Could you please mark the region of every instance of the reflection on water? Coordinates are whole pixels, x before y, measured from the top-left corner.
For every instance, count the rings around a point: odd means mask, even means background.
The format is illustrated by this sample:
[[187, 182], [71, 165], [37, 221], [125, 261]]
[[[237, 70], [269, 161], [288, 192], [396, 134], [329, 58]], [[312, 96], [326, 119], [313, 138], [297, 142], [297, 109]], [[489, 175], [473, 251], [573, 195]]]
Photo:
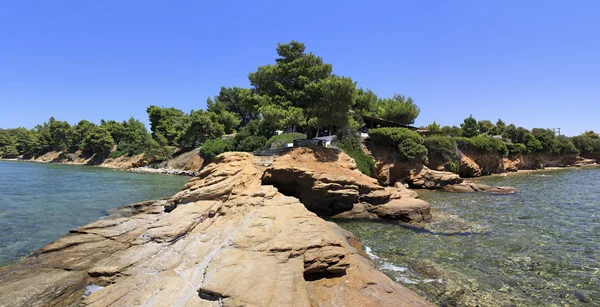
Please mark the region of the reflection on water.
[[398, 224], [361, 221], [341, 222], [341, 226], [354, 232], [382, 270], [395, 279], [441, 305], [504, 306], [509, 305], [536, 306], [569, 305], [580, 306], [600, 306], [600, 168], [550, 171], [545, 172], [481, 178], [483, 184], [516, 186], [521, 192], [514, 195], [464, 194], [424, 191], [420, 193], [423, 199], [430, 202], [437, 212], [433, 217], [438, 220], [422, 229], [402, 226]]
[[69, 230], [95, 221], [110, 209], [145, 200], [168, 197], [179, 191], [189, 178], [178, 176], [133, 173], [93, 167], [68, 165], [0, 161], [0, 266], [7, 264], [65, 235]]

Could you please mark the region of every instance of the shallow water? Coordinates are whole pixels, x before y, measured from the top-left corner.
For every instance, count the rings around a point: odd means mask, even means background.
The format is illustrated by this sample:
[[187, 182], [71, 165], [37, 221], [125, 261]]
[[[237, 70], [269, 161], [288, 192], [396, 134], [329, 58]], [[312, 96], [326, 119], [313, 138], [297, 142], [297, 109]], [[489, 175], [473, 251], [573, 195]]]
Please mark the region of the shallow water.
[[16, 261], [21, 257], [67, 234], [70, 229], [76, 228], [97, 220], [111, 209], [140, 201], [168, 197], [178, 192], [189, 177], [134, 173], [86, 166], [0, 161], [0, 266]]
[[506, 185], [518, 187], [522, 191], [516, 195], [460, 194], [426, 191], [420, 192], [421, 198], [429, 202], [436, 211], [450, 215], [436, 215], [441, 221], [425, 229], [410, 227], [397, 223], [384, 223], [361, 221], [339, 223], [356, 234], [367, 251], [375, 257], [376, 264], [388, 275], [442, 306], [478, 305], [483, 306], [600, 306], [600, 168], [587, 168], [540, 172], [481, 178], [479, 182], [496, 185]]

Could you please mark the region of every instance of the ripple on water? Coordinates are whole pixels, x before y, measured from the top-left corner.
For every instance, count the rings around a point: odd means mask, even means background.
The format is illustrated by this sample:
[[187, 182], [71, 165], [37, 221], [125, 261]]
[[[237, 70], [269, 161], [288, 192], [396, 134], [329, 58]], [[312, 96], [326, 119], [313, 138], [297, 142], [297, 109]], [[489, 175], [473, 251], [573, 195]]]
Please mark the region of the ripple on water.
[[[514, 186], [522, 192], [513, 195], [463, 194], [423, 191], [422, 196], [436, 211], [433, 223], [419, 226], [403, 226], [396, 223], [382, 223], [363, 221], [347, 221], [339, 224], [355, 233], [363, 244], [369, 247], [368, 253], [377, 257], [374, 261], [389, 276], [442, 305], [504, 306], [508, 305], [543, 306], [555, 305], [600, 306], [600, 219], [598, 215], [600, 208], [600, 169], [549, 171], [539, 175], [534, 173], [480, 178], [481, 183]], [[444, 282], [430, 282], [440, 279]]]

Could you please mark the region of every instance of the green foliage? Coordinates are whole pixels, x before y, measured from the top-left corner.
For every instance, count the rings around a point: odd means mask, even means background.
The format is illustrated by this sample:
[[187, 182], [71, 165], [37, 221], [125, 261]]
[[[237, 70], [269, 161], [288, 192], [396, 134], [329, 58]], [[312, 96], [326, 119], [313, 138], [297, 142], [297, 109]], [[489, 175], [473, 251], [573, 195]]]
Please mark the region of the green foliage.
[[437, 157], [445, 163], [449, 161], [460, 159], [457, 149], [457, 144], [452, 138], [443, 136], [433, 136], [424, 139], [424, 145], [428, 151], [428, 155], [430, 159]]
[[415, 120], [418, 116], [420, 112], [420, 108], [416, 105], [411, 97], [407, 98], [401, 95], [395, 94], [392, 98], [384, 99], [380, 99], [378, 102], [378, 117], [387, 120], [395, 122], [402, 124], [407, 125], [413, 124]]
[[505, 155], [507, 153], [507, 149], [506, 144], [502, 140], [487, 136], [481, 135], [472, 138], [460, 137], [454, 138], [457, 145], [458, 149], [462, 150], [471, 151], [482, 153], [491, 152], [495, 152], [501, 155]]
[[493, 132], [495, 128], [494, 124], [489, 120], [482, 120], [478, 122], [479, 128], [479, 132], [484, 134], [493, 135]]
[[370, 176], [374, 168], [375, 164], [374, 159], [369, 155], [364, 152], [361, 147], [361, 140], [357, 137], [346, 137], [337, 143], [337, 146], [349, 156], [354, 159], [357, 166], [360, 171], [364, 174]]
[[513, 156], [519, 154], [524, 154], [529, 152], [529, 151], [526, 145], [521, 143], [513, 143], [509, 144], [506, 144], [509, 154]]
[[442, 131], [442, 129], [439, 124], [435, 123], [437, 122], [435, 120], [433, 123], [428, 125], [427, 128], [430, 131], [437, 132]]
[[381, 145], [392, 145], [397, 146], [401, 156], [404, 160], [422, 160], [427, 154], [427, 149], [423, 144], [423, 138], [418, 133], [405, 128], [378, 128], [369, 130], [369, 135], [372, 140]]
[[528, 147], [529, 151], [536, 152], [540, 152], [544, 150], [542, 143], [534, 136], [530, 134], [525, 138], [527, 149]]
[[277, 135], [273, 136], [267, 140], [266, 145], [267, 148], [276, 149], [280, 149], [285, 148], [285, 145], [289, 143], [293, 143], [294, 140], [299, 139], [306, 139], [307, 137], [305, 134], [301, 133], [284, 133]]
[[267, 140], [267, 138], [263, 136], [252, 135], [240, 140], [237, 144], [236, 149], [237, 151], [250, 152], [265, 148]]
[[224, 129], [224, 133], [229, 134], [233, 133], [240, 123], [240, 120], [236, 114], [228, 111], [227, 112], [226, 105], [216, 98], [214, 101], [209, 98], [207, 101], [207, 109], [212, 121], [219, 124], [223, 126]]
[[556, 137], [553, 146], [553, 152], [557, 154], [579, 154], [580, 152], [576, 147], [571, 139], [565, 136], [560, 136]]
[[240, 151], [244, 151], [249, 152], [264, 148], [265, 148], [268, 139], [274, 135], [275, 130], [269, 121], [252, 120], [235, 135], [233, 142], [235, 150]]
[[236, 114], [241, 120], [241, 125], [244, 126], [251, 120], [259, 118], [259, 104], [252, 90], [238, 87], [233, 87], [229, 88], [225, 87], [221, 87], [219, 95], [215, 97], [215, 101], [218, 101], [222, 103], [226, 111]]
[[146, 111], [148, 113], [152, 135], [156, 137], [157, 134], [161, 134], [167, 141], [168, 145], [176, 145], [176, 141], [189, 118], [185, 113], [180, 110], [173, 108], [167, 108], [155, 106], [149, 106]]
[[580, 152], [583, 156], [590, 157], [597, 157], [600, 153], [600, 137], [595, 132], [591, 131], [586, 131], [580, 135], [572, 138], [572, 141], [574, 145]]
[[74, 152], [81, 149], [84, 149], [85, 145], [85, 140], [86, 138], [96, 126], [95, 124], [90, 122], [86, 120], [82, 120], [75, 126], [71, 127], [70, 132], [69, 130], [70, 146], [69, 151]]
[[460, 162], [458, 161], [447, 161], [444, 165], [445, 169], [455, 174], [458, 174], [460, 169]]
[[117, 144], [118, 144], [126, 134], [126, 130], [124, 124], [125, 123], [118, 122], [114, 120], [104, 121], [106, 120], [101, 120], [101, 126], [107, 130], [111, 135], [116, 145]]
[[92, 126], [84, 137], [84, 141], [82, 143], [85, 151], [96, 155], [99, 157], [105, 157], [109, 154], [113, 147], [114, 141], [110, 133], [106, 128], [99, 126]]
[[476, 136], [479, 134], [479, 125], [477, 121], [471, 115], [470, 117], [465, 119], [463, 124], [461, 124], [462, 132], [462, 136], [468, 138]]
[[461, 128], [457, 126], [451, 126], [453, 127], [447, 126], [445, 126], [441, 128], [441, 130], [446, 136], [453, 137], [459, 137], [463, 135], [462, 128]]
[[219, 139], [215, 139], [209, 140], [204, 143], [200, 149], [199, 154], [205, 159], [209, 161], [221, 153], [233, 151], [235, 150], [233, 143], [233, 139], [223, 139], [217, 138]]
[[225, 129], [223, 125], [217, 122], [213, 121], [213, 118], [210, 113], [203, 110], [199, 110], [197, 111], [192, 111], [190, 118], [183, 127], [183, 131], [177, 141], [180, 146], [191, 149], [199, 146], [207, 140], [221, 137], [225, 133]]
[[492, 135], [503, 135], [506, 129], [506, 123], [500, 119], [499, 118], [494, 127], [494, 128], [491, 132]]

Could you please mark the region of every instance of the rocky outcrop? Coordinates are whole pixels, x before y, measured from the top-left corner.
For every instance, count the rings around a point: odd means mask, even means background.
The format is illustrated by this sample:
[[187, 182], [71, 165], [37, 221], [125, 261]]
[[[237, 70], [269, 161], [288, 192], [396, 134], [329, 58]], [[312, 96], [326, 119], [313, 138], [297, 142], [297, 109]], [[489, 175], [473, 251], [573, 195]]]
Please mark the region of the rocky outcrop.
[[482, 172], [482, 171], [479, 165], [469, 157], [463, 154], [461, 157], [459, 164], [459, 175], [464, 178], [477, 177], [481, 176]]
[[462, 150], [459, 170], [459, 174], [464, 177], [476, 177], [484, 175], [496, 174], [505, 172], [503, 157], [496, 152], [492, 151], [483, 153]]
[[457, 184], [462, 182], [463, 180], [459, 175], [449, 172], [432, 170], [424, 166], [411, 170], [409, 177], [404, 179], [407, 184], [411, 187], [416, 188], [438, 189], [448, 185]]
[[576, 164], [577, 160], [577, 155], [573, 154], [567, 155], [559, 155], [543, 153], [530, 153], [526, 154], [519, 154], [503, 159], [504, 168], [508, 171], [513, 172], [519, 170], [532, 170], [543, 169], [547, 167], [564, 167]]
[[442, 190], [449, 192], [463, 193], [484, 192], [494, 194], [513, 194], [518, 192], [518, 189], [512, 187], [504, 186], [499, 187], [482, 184], [477, 183], [469, 181], [465, 181], [459, 184], [448, 185], [443, 187]]
[[[262, 178], [263, 184], [275, 185], [284, 194], [296, 197], [311, 211], [324, 216], [334, 216], [340, 218], [377, 218], [396, 219], [408, 221], [425, 221], [431, 218], [429, 214], [430, 205], [423, 201], [415, 201], [410, 203], [409, 199], [415, 198], [401, 186], [401, 188], [385, 188], [379, 185], [376, 180], [361, 173], [357, 168], [354, 160], [342, 152], [334, 149], [320, 148], [297, 148], [278, 158], [266, 169]], [[391, 214], [393, 208], [396, 214]], [[418, 220], [411, 220], [413, 216]]]
[[[169, 200], [144, 202], [112, 211], [110, 217], [74, 230], [69, 235], [50, 244], [16, 264], [0, 269], [0, 302], [5, 306], [57, 305], [65, 306], [129, 306], [133, 305], [178, 306], [430, 306], [427, 302], [375, 269], [351, 234], [311, 212], [296, 198], [283, 195], [274, 186], [261, 184], [261, 174], [249, 153], [227, 153], [219, 156], [186, 185], [182, 191]], [[374, 189], [365, 194], [386, 189]]]

